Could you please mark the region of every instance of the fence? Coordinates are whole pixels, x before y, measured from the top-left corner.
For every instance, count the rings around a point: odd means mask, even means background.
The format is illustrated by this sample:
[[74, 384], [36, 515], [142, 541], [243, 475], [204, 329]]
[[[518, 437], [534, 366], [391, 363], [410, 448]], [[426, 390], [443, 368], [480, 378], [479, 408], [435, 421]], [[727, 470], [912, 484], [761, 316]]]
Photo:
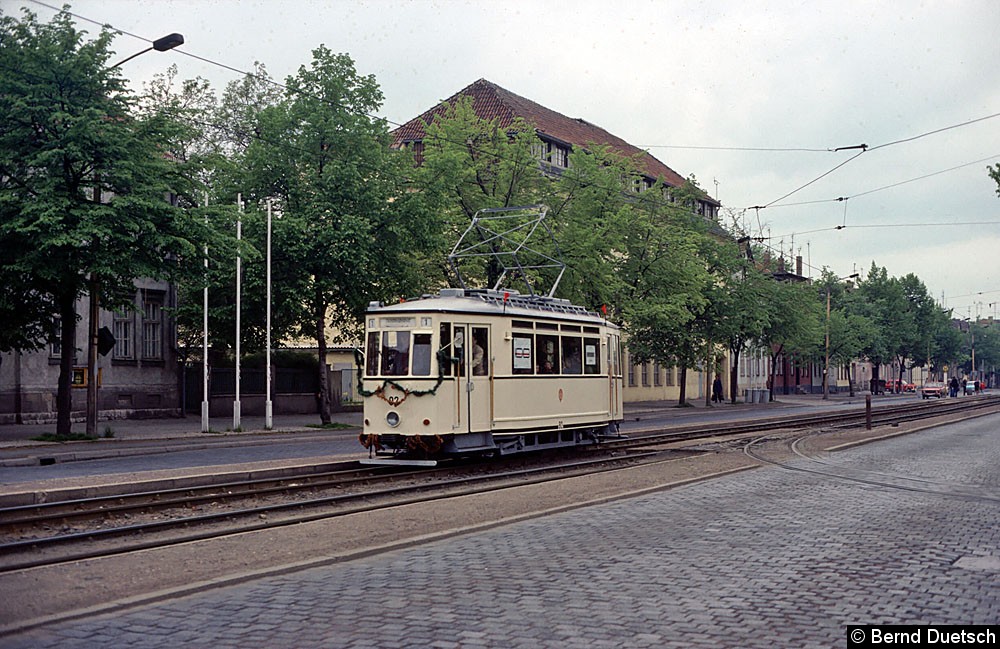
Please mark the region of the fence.
[[[318, 412], [319, 378], [315, 370], [292, 368], [273, 368], [272, 405], [274, 414], [305, 414]], [[235, 368], [210, 368], [209, 387], [209, 411], [211, 416], [222, 416], [231, 412], [236, 390]], [[266, 371], [262, 369], [240, 369], [240, 389], [241, 411], [245, 414], [263, 414], [266, 394]], [[203, 399], [203, 370], [201, 366], [190, 366], [185, 368], [184, 395], [185, 409], [191, 413], [200, 413]], [[334, 410], [340, 409], [343, 379], [339, 371], [329, 371], [328, 385]]]

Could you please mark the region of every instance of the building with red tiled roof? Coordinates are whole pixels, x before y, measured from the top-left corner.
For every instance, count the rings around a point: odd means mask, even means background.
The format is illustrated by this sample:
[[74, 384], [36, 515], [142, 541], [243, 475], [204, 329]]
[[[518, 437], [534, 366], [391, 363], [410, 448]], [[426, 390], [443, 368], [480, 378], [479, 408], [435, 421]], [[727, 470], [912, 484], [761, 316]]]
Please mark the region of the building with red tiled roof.
[[[581, 118], [571, 118], [509, 91], [485, 79], [479, 79], [441, 103], [392, 131], [395, 148], [410, 147], [419, 161], [423, 149], [422, 142], [426, 136], [425, 125], [431, 123], [435, 117], [440, 116], [461, 97], [471, 97], [473, 110], [483, 120], [496, 120], [499, 128], [507, 128], [519, 117], [534, 127], [540, 142], [534, 149], [536, 154], [543, 162], [545, 171], [557, 175], [568, 166], [569, 153], [575, 149], [586, 150], [593, 145], [603, 145], [626, 157], [634, 157], [644, 178], [642, 185], [636, 191], [643, 191], [652, 186], [658, 178], [667, 186], [676, 187], [683, 185], [685, 178], [649, 153]], [[720, 203], [706, 193], [695, 211], [706, 217], [715, 218]]]

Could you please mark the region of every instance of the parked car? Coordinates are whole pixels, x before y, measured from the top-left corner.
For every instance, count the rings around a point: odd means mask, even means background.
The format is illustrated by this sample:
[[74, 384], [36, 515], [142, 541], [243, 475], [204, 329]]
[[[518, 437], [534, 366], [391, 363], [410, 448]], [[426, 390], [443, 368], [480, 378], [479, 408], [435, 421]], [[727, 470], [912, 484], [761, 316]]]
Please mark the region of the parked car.
[[890, 379], [885, 382], [885, 390], [891, 392], [914, 392], [916, 388], [915, 384], [897, 379]]
[[948, 393], [948, 388], [946, 384], [939, 382], [928, 382], [920, 388], [919, 392], [922, 399], [927, 399], [933, 396], [933, 397], [942, 398]]

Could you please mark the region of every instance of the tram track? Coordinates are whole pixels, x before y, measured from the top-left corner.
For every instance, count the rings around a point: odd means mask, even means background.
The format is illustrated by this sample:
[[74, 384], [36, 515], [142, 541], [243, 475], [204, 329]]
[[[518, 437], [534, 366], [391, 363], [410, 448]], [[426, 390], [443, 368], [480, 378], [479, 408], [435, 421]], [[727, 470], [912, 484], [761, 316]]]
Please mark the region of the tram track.
[[[435, 480], [430, 471], [409, 471], [375, 481], [373, 476], [367, 479], [369, 488], [359, 488], [355, 491], [307, 499], [294, 500], [137, 523], [9, 540], [0, 544], [0, 573], [112, 555], [333, 518], [382, 509], [476, 494], [501, 488], [522, 486], [621, 469], [626, 466], [661, 459], [670, 452], [646, 452], [615, 457], [607, 456], [574, 462]], [[18, 534], [18, 525], [22, 527], [30, 523], [10, 525], [0, 522], [0, 535]], [[390, 487], [378, 487], [379, 482], [395, 479], [410, 479], [412, 484]], [[54, 520], [36, 516], [30, 524]], [[86, 517], [87, 513], [80, 511], [73, 516]], [[91, 511], [103, 517], [104, 510]], [[436, 473], [444, 473], [448, 468], [442, 468]]]
[[[813, 430], [800, 435], [778, 441], [778, 448], [773, 444], [776, 440], [766, 437], [760, 437], [747, 441], [743, 447], [743, 453], [755, 461], [790, 471], [812, 474], [876, 487], [922, 493], [926, 493], [975, 501], [995, 503], [1000, 502], [1000, 490], [986, 485], [942, 480], [927, 476], [906, 475], [896, 472], [883, 471], [835, 462], [823, 450], [819, 454], [805, 448], [817, 439], [822, 432]], [[972, 416], [985, 415], [1000, 412], [1000, 404], [993, 400], [968, 404], [964, 407], [941, 408], [936, 414], [952, 414], [958, 410], [971, 411]], [[887, 415], [886, 419], [891, 422], [914, 420], [912, 416], [901, 415], [893, 419]]]
[[[748, 423], [709, 427], [702, 425], [608, 442], [580, 450], [603, 455], [583, 460], [517, 468], [495, 462], [408, 471], [383, 467], [350, 468], [344, 465], [324, 474], [305, 475], [117, 495], [103, 499], [74, 500], [0, 510], [0, 573], [102, 556], [113, 555], [395, 507], [609, 471], [705, 451], [676, 449], [676, 443], [725, 437], [732, 444], [765, 430], [855, 426], [859, 414], [842, 413], [776, 418]], [[935, 416], [973, 408], [996, 407], [997, 399], [880, 408], [872, 419], [880, 425], [921, 417]], [[257, 500], [248, 505], [222, 505], [223, 500], [237, 503]], [[774, 463], [765, 458], [753, 458], [759, 462]]]

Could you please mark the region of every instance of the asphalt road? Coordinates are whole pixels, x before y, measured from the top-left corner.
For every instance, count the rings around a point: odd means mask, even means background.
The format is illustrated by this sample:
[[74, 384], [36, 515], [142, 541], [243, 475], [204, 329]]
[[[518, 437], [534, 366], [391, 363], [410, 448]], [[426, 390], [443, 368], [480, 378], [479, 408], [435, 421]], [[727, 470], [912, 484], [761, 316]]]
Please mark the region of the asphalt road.
[[[0, 427], [6, 430], [6, 448], [0, 448], [0, 489], [30, 482], [139, 473], [145, 471], [164, 471], [299, 459], [311, 461], [321, 458], [330, 461], [366, 453], [356, 438], [360, 428], [344, 430], [305, 429], [306, 424], [318, 423], [316, 416], [290, 416], [277, 419], [277, 426], [286, 425], [287, 431], [269, 434], [259, 430], [242, 433], [224, 432], [228, 419], [213, 420], [212, 428], [223, 432], [208, 435], [197, 433], [200, 421], [196, 419], [101, 422], [99, 429], [110, 425], [116, 432], [115, 438], [62, 444], [41, 444], [25, 441], [52, 426]], [[807, 411], [864, 409], [864, 397], [834, 399], [824, 402], [817, 395], [808, 397], [783, 397], [781, 402], [763, 406], [745, 405], [676, 409], [670, 403], [628, 404], [621, 430], [626, 434], [665, 425], [700, 423], [716, 424]], [[335, 419], [345, 425], [360, 426], [362, 414], [346, 412]], [[914, 399], [913, 394], [896, 397], [879, 397], [878, 405]], [[251, 425], [261, 427], [262, 420], [246, 418]], [[46, 457], [53, 462], [40, 464]]]

